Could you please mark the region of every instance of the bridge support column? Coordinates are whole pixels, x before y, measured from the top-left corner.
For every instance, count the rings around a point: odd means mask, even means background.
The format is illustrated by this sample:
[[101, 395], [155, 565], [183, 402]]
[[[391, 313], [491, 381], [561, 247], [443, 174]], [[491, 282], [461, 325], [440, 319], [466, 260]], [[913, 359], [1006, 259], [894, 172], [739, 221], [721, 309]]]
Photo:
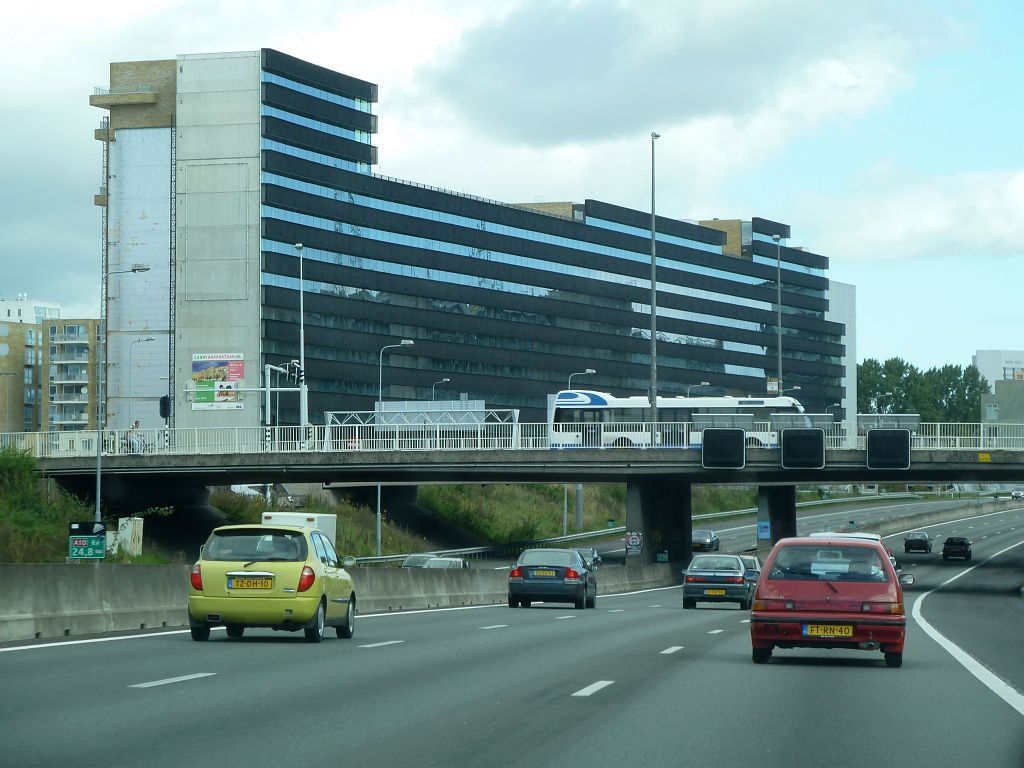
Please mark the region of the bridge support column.
[[764, 532], [766, 522], [771, 545], [782, 538], [796, 536], [796, 488], [793, 484], [782, 486], [759, 486], [757, 503], [758, 513], [758, 545], [770, 543], [761, 538]]
[[666, 553], [668, 561], [688, 564], [692, 553], [691, 536], [692, 523], [691, 484], [680, 480], [660, 478], [644, 478], [627, 481], [627, 498], [626, 525], [627, 531], [640, 531], [643, 535], [643, 552], [640, 558], [630, 558], [632, 562], [652, 563], [657, 562], [659, 553]]

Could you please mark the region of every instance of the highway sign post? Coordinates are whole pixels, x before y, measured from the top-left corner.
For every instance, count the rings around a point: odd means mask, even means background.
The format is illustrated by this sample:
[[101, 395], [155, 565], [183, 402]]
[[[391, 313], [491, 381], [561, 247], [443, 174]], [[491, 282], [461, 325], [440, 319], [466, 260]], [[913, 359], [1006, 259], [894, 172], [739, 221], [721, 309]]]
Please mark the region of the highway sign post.
[[106, 533], [104, 523], [88, 522], [75, 522], [69, 523], [68, 538], [68, 558], [80, 560], [101, 560], [105, 558], [106, 546]]

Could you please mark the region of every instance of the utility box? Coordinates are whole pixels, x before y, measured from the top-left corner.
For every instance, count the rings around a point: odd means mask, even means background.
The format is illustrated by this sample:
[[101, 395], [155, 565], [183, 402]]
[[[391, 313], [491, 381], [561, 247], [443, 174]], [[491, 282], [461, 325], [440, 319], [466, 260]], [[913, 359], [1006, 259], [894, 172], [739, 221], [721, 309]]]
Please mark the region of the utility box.
[[337, 515], [332, 513], [308, 513], [286, 512], [264, 512], [261, 520], [262, 524], [303, 526], [318, 529], [325, 533], [336, 548]]

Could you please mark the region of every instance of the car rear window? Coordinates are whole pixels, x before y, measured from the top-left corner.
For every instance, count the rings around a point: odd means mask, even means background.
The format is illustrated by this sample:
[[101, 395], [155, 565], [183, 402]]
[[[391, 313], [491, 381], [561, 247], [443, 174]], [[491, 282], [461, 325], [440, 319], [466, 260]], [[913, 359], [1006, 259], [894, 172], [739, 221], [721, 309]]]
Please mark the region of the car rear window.
[[742, 563], [737, 557], [719, 556], [699, 556], [692, 559], [688, 570], [744, 570]]
[[261, 529], [239, 529], [213, 532], [204, 547], [203, 558], [209, 560], [234, 561], [302, 561], [306, 559], [307, 550], [304, 536], [298, 531], [269, 530]]
[[571, 567], [575, 562], [575, 558], [572, 553], [558, 550], [527, 550], [520, 555], [519, 562], [520, 565], [548, 565], [564, 567]]
[[888, 582], [888, 573], [874, 548], [846, 546], [831, 544], [826, 547], [800, 545], [784, 547], [777, 552], [769, 573], [769, 579], [796, 580], [856, 581]]

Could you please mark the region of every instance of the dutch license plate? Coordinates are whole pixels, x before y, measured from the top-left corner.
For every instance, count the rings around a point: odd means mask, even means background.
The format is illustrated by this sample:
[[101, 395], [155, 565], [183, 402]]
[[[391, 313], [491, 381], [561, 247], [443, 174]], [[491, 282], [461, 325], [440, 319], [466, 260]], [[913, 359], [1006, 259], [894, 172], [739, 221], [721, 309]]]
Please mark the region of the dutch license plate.
[[853, 627], [850, 625], [836, 625], [806, 624], [803, 629], [803, 635], [807, 637], [853, 637]]
[[556, 575], [554, 570], [546, 569], [539, 569], [533, 571], [532, 575], [535, 577], [553, 577]]
[[704, 592], [705, 595], [714, 596], [724, 596], [727, 592], [723, 589], [705, 589]]
[[272, 589], [272, 578], [266, 577], [229, 577], [227, 585], [229, 589]]

